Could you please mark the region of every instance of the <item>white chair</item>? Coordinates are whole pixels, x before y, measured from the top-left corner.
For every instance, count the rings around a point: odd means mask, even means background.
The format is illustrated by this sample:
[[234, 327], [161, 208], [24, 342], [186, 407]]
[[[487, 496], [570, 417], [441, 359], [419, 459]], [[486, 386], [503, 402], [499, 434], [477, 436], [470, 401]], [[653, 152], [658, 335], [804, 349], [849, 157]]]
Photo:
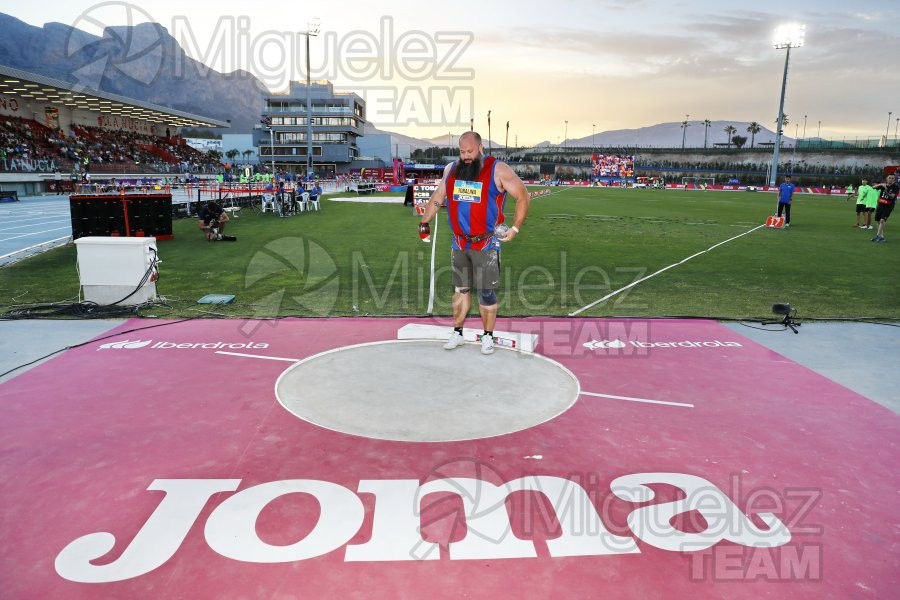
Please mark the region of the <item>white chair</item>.
[[268, 211], [274, 213], [278, 211], [277, 203], [273, 194], [263, 194], [261, 197], [261, 210], [263, 214]]
[[233, 198], [229, 200], [229, 206], [223, 207], [223, 210], [228, 213], [230, 218], [239, 218], [242, 206], [241, 207]]
[[300, 212], [305, 212], [309, 210], [309, 192], [303, 192], [297, 201], [297, 203], [300, 209]]
[[311, 210], [313, 207], [316, 211], [320, 211], [320, 196], [310, 196], [307, 192], [308, 200], [308, 210]]

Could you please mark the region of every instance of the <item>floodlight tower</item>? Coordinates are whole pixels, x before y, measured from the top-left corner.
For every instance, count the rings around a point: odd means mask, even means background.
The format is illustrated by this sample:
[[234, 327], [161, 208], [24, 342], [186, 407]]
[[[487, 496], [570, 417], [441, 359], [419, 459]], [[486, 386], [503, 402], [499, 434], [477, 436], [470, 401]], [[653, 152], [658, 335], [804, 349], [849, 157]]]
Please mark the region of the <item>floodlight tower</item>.
[[306, 37], [306, 109], [307, 131], [307, 142], [306, 169], [307, 181], [311, 181], [313, 177], [312, 136], [311, 86], [310, 65], [310, 37], [318, 36], [320, 29], [320, 23], [318, 18], [307, 24], [307, 30], [299, 33]]
[[791, 48], [803, 47], [805, 35], [805, 25], [799, 24], [787, 24], [776, 28], [774, 36], [774, 49], [786, 49], [786, 53], [778, 114], [776, 125], [777, 127], [772, 167], [770, 171], [770, 178], [769, 185], [774, 186], [777, 180], [778, 161], [782, 135], [784, 102], [787, 82], [790, 53]]

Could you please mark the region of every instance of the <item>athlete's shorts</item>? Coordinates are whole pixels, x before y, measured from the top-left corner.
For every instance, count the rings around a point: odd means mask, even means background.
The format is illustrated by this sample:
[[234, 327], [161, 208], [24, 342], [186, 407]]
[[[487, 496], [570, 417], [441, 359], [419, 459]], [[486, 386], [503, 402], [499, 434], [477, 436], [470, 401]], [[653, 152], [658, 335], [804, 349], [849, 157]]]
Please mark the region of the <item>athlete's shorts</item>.
[[451, 263], [453, 271], [453, 285], [458, 288], [471, 288], [483, 290], [497, 290], [500, 284], [500, 250], [493, 248], [489, 248], [480, 251], [468, 249], [464, 250], [451, 249]]
[[857, 205], [856, 203], [856, 213], [865, 213], [866, 211], [866, 205], [862, 203], [858, 203]]
[[879, 202], [875, 212], [875, 217], [874, 217], [876, 221], [887, 220], [891, 214], [894, 208], [894, 204], [884, 204]]

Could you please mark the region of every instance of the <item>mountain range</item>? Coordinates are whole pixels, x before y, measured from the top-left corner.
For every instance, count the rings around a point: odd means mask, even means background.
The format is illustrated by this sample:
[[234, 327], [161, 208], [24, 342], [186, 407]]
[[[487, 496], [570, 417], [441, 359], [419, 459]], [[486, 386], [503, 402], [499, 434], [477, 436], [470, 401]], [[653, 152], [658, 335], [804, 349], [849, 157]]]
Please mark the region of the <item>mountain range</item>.
[[[248, 132], [258, 122], [264, 99], [270, 93], [261, 82], [249, 72], [220, 73], [187, 56], [184, 50], [162, 25], [154, 23], [105, 27], [100, 37], [64, 24], [51, 22], [39, 28], [0, 12], [0, 64], [90, 88], [224, 121], [230, 121], [233, 133]], [[599, 132], [591, 136], [557, 141], [557, 145], [576, 147], [608, 146], [617, 147], [680, 147], [683, 139], [686, 146], [695, 148], [728, 142], [725, 126], [735, 126], [738, 135], [750, 138], [747, 121], [713, 121], [707, 132], [701, 121], [690, 121], [685, 132], [680, 122], [664, 123], [641, 128]], [[448, 136], [422, 139], [380, 130], [367, 123], [363, 133], [390, 133], [398, 143], [407, 144], [414, 149], [448, 145]], [[755, 137], [754, 143], [773, 142], [776, 134], [765, 127]], [[485, 140], [485, 147], [502, 148], [502, 144]], [[537, 146], [553, 146], [552, 141], [544, 141]]]
[[[534, 145], [538, 147], [562, 146], [567, 147], [655, 147], [674, 148], [681, 147], [684, 135], [685, 148], [714, 148], [716, 144], [727, 144], [729, 140], [725, 128], [729, 126], [736, 128], [735, 136], [747, 137], [746, 149], [751, 146], [750, 122], [717, 120], [711, 122], [707, 131], [702, 121], [689, 121], [687, 132], [683, 130], [681, 122], [662, 123], [640, 128], [605, 131], [579, 138], [571, 138], [554, 142], [546, 140]], [[753, 145], [774, 143], [776, 133], [760, 125], [760, 131], [753, 136]], [[420, 141], [429, 145], [446, 147], [448, 143], [448, 136], [441, 136]], [[783, 135], [783, 144], [792, 145], [795, 139]], [[504, 148], [503, 144], [493, 141], [493, 148]], [[484, 145], [489, 146], [486, 139]]]

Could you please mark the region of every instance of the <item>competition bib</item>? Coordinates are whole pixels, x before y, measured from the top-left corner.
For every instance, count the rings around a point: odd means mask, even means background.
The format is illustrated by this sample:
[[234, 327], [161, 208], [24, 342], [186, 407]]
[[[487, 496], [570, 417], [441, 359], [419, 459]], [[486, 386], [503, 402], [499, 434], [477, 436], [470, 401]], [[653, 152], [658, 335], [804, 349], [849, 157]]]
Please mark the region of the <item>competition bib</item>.
[[478, 182], [455, 180], [453, 190], [453, 199], [460, 202], [477, 203], [481, 203], [482, 186], [482, 182]]

